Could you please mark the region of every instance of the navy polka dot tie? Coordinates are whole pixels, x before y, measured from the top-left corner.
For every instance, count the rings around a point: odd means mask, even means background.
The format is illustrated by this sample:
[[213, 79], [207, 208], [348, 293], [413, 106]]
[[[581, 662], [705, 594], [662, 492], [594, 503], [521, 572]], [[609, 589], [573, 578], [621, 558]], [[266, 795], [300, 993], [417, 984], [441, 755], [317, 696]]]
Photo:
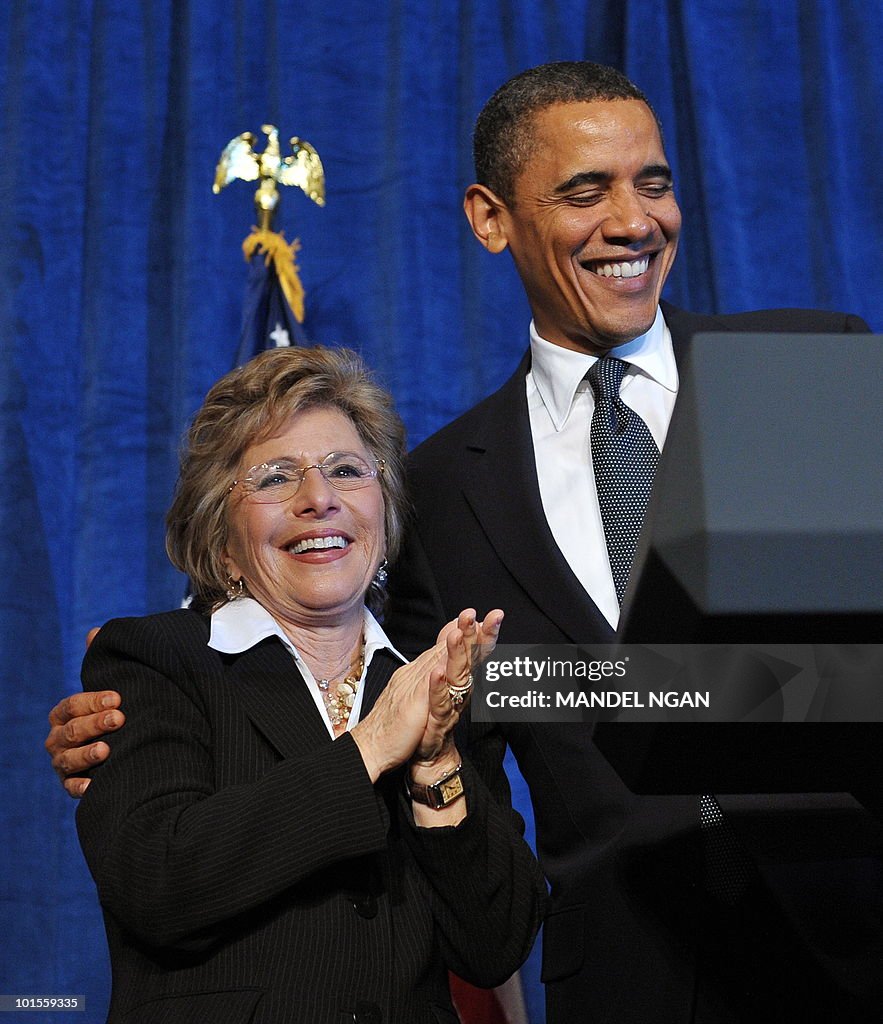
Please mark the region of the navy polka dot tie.
[[638, 537], [641, 531], [659, 457], [659, 451], [643, 419], [623, 402], [619, 393], [622, 380], [629, 364], [617, 358], [605, 357], [595, 363], [586, 376], [595, 394], [595, 407], [590, 430], [591, 450], [598, 500], [612, 574], [618, 600], [621, 604], [631, 571]]

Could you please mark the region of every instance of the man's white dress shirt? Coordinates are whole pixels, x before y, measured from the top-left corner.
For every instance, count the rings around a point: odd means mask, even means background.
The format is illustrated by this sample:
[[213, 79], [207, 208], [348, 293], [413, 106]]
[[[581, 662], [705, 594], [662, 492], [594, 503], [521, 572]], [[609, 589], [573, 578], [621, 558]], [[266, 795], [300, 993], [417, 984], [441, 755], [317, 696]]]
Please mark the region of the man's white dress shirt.
[[[527, 400], [542, 504], [552, 535], [578, 580], [612, 626], [617, 627], [620, 611], [609, 563], [591, 459], [590, 430], [595, 401], [592, 389], [585, 376], [598, 357], [559, 347], [540, 337], [531, 321], [530, 338], [532, 366], [526, 380]], [[642, 417], [661, 451], [677, 396], [678, 376], [670, 334], [659, 309], [649, 332], [612, 350], [610, 354], [631, 364], [619, 391], [624, 402]]]

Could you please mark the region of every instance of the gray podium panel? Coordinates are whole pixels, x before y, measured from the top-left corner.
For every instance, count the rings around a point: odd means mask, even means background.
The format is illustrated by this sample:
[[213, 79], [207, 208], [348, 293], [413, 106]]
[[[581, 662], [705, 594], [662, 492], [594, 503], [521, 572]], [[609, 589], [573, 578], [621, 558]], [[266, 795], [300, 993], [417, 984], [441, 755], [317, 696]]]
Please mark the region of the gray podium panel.
[[[883, 337], [867, 335], [708, 334], [696, 336], [680, 376], [679, 392], [623, 612], [620, 640], [630, 643], [877, 643], [883, 635], [883, 440], [880, 409], [883, 374]], [[879, 723], [823, 723], [654, 725], [600, 724], [595, 731], [596, 744], [635, 792], [853, 792], [871, 807], [881, 802], [881, 731]]]
[[628, 642], [714, 642], [784, 643], [856, 642], [878, 640], [883, 633], [883, 421], [880, 411], [883, 376], [883, 337], [867, 335], [697, 334], [680, 375], [679, 395], [662, 456], [630, 590], [624, 602], [622, 638]]

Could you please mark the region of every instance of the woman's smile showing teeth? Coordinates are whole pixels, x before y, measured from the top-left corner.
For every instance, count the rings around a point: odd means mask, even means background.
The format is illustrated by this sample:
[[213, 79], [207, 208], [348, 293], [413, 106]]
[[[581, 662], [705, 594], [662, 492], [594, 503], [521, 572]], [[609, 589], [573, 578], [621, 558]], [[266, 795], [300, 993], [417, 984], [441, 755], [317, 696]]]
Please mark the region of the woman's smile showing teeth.
[[346, 548], [349, 542], [343, 535], [333, 535], [331, 536], [311, 537], [305, 538], [287, 546], [286, 550], [290, 553], [295, 554], [301, 554], [308, 551], [331, 549], [339, 549]]

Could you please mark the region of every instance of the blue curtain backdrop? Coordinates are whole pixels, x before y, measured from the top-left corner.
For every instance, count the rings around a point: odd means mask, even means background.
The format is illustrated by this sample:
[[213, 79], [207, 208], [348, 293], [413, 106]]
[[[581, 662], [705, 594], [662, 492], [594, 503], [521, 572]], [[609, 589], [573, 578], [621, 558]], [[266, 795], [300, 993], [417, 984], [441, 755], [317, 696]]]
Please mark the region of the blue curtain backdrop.
[[546, 0], [399, 0], [200, 3], [195, 0], [8, 0], [0, 6], [0, 355], [0, 671], [2, 702], [0, 993], [86, 993], [90, 1007], [78, 1022], [103, 1020], [109, 977], [100, 915], [73, 831], [73, 806], [56, 783], [41, 749], [48, 706], [76, 688], [86, 629], [113, 616], [151, 612], [177, 605], [183, 585], [163, 554], [162, 517], [174, 484], [178, 438], [208, 387], [234, 360], [247, 274], [238, 247], [253, 222], [250, 188], [241, 184], [213, 197], [210, 186], [220, 149], [232, 136], [270, 121], [314, 144], [325, 163], [329, 201], [324, 211], [288, 189], [277, 225], [304, 243], [299, 260], [307, 293], [307, 333], [313, 340], [358, 346], [393, 389], [414, 444], [490, 391], [512, 370], [526, 344], [527, 310], [507, 255], [492, 258], [473, 241], [460, 210], [462, 190], [471, 180], [469, 136], [474, 116], [490, 93], [513, 72], [549, 59], [587, 58], [619, 65], [650, 94], [663, 121], [685, 219], [682, 247], [666, 294], [676, 303], [707, 312], [794, 304], [856, 311], [883, 332], [883, 6], [863, 0]]

